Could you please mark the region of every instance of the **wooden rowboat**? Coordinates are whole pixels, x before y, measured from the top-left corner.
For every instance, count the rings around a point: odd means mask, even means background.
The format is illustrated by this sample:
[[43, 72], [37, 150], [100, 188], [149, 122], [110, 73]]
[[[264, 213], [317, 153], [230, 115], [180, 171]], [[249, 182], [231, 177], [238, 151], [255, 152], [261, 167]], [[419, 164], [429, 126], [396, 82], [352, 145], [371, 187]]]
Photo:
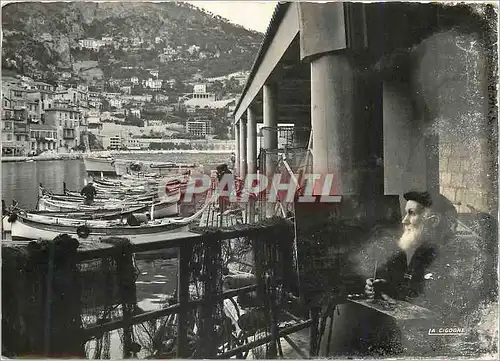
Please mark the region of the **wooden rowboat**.
[[179, 214], [179, 204], [176, 202], [167, 202], [161, 201], [153, 203], [149, 202], [129, 202], [118, 202], [112, 203], [100, 202], [93, 205], [87, 205], [83, 204], [83, 200], [79, 202], [62, 201], [49, 198], [45, 196], [39, 199], [38, 206], [38, 211], [59, 212], [71, 211], [88, 212], [99, 212], [122, 213], [130, 214], [132, 210], [136, 209], [138, 213], [147, 213], [155, 219], [176, 216]]
[[12, 240], [31, 240], [36, 239], [51, 240], [61, 234], [67, 234], [80, 241], [91, 241], [100, 242], [103, 238], [116, 237], [128, 238], [134, 244], [152, 241], [160, 241], [164, 239], [166, 233], [186, 231], [189, 222], [180, 217], [178, 218], [168, 218], [150, 222], [137, 226], [131, 226], [123, 224], [119, 221], [85, 220], [72, 219], [53, 217], [19, 211], [13, 211], [16, 216], [11, 223], [11, 234]]

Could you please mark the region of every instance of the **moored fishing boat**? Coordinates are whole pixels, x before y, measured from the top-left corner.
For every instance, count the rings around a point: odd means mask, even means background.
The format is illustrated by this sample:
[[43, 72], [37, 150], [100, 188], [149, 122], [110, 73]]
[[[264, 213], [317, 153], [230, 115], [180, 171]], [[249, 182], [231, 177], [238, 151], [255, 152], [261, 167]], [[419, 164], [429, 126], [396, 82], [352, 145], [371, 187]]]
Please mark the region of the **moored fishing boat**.
[[119, 176], [134, 175], [138, 177], [151, 176], [179, 175], [188, 173], [198, 168], [197, 164], [192, 164], [168, 162], [157, 162], [133, 160], [121, 159], [116, 159], [114, 163], [116, 174]]
[[[140, 202], [145, 202], [149, 201], [151, 202], [158, 197], [157, 192], [153, 192], [144, 194], [132, 195], [124, 193], [116, 192], [99, 192], [96, 196], [95, 200], [110, 199], [110, 197], [114, 197], [114, 199], [122, 201], [126, 199], [126, 200]], [[72, 198], [82, 200], [85, 198], [79, 192], [75, 191], [66, 190], [65, 195]], [[62, 198], [64, 195], [55, 195]]]
[[121, 219], [126, 217], [131, 214], [147, 212], [151, 208], [147, 206], [138, 205], [140, 206], [127, 209], [128, 210], [119, 210], [115, 211], [111, 210], [99, 211], [46, 211], [30, 211], [30, 213], [48, 216], [67, 218], [88, 220], [93, 219], [111, 220], [112, 219]]
[[43, 211], [69, 211], [73, 210], [96, 211], [104, 211], [126, 209], [137, 205], [137, 203], [125, 202], [118, 202], [96, 201], [91, 205], [87, 205], [83, 204], [83, 200], [79, 202], [59, 200], [51, 198], [50, 196], [44, 196], [39, 198], [38, 203], [38, 210]]
[[168, 218], [149, 222], [136, 226], [132, 226], [125, 224], [120, 220], [111, 221], [97, 220], [85, 220], [62, 218], [24, 212], [19, 210], [12, 213], [16, 215], [11, 223], [11, 234], [13, 240], [23, 240], [38, 239], [51, 240], [61, 234], [67, 234], [79, 240], [86, 241], [93, 241], [100, 242], [103, 238], [116, 237], [122, 237], [130, 239], [131, 242], [137, 244], [142, 242], [163, 240], [165, 233], [176, 232], [186, 230], [187, 222], [183, 221], [183, 218]]
[[116, 176], [116, 171], [114, 165], [114, 159], [110, 157], [100, 157], [88, 155], [83, 157], [85, 169], [88, 174], [107, 175], [112, 176]]
[[[190, 223], [199, 218], [213, 200], [208, 200], [194, 215], [186, 217], [165, 218], [146, 222], [136, 225], [125, 224], [123, 220], [110, 220], [112, 221], [72, 219], [30, 213], [19, 209], [13, 209], [9, 218], [11, 237], [12, 241], [26, 241], [38, 239], [47, 240], [52, 240], [60, 234], [66, 234], [80, 241], [100, 242], [108, 238], [114, 237], [127, 238], [134, 244], [166, 240], [168, 234], [187, 231]], [[167, 249], [165, 250], [147, 252], [169, 257], [176, 256], [176, 249]]]
[[135, 209], [137, 213], [147, 213], [149, 217], [156, 219], [175, 216], [179, 214], [179, 206], [178, 202], [166, 201], [159, 201], [154, 203], [150, 202], [132, 202], [128, 201], [123, 203], [117, 202], [113, 203], [103, 202], [96, 202], [92, 205], [85, 205], [81, 199], [79, 202], [71, 201], [65, 201], [54, 199], [49, 196], [42, 196], [38, 202], [38, 211], [57, 212], [73, 211], [88, 212], [106, 212], [115, 213], [118, 217], [123, 214], [127, 214], [134, 213], [130, 211]]

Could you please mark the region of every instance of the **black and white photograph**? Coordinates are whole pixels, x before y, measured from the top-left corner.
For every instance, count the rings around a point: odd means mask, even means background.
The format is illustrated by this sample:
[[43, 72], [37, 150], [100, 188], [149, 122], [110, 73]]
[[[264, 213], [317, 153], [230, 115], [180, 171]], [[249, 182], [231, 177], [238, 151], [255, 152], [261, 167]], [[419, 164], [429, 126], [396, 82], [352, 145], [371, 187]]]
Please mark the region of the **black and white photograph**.
[[498, 161], [498, 5], [496, 1], [435, 2], [399, 1], [2, 1], [1, 134], [1, 358], [128, 359], [428, 359], [495, 360], [499, 358]]

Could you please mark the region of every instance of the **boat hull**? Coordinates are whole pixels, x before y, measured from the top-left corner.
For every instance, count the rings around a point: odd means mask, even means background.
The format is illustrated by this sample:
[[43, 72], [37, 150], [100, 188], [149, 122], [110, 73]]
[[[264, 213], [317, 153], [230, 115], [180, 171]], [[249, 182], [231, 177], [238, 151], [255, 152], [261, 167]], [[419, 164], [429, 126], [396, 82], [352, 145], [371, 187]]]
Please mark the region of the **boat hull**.
[[[105, 202], [98, 203], [97, 200], [94, 205], [85, 205], [82, 200], [80, 203], [67, 201], [63, 201], [52, 199], [48, 197], [43, 197], [39, 199], [37, 210], [42, 211], [60, 212], [63, 211], [84, 211], [88, 212], [95, 211], [97, 212], [102, 211], [112, 211], [117, 212], [121, 210], [127, 210], [133, 208], [133, 204], [119, 203], [110, 203], [106, 204]], [[137, 202], [135, 202], [135, 206], [137, 207]]]
[[149, 204], [136, 201], [134, 207], [130, 204], [122, 204], [120, 209], [119, 204], [107, 206], [103, 204], [94, 206], [83, 205], [83, 201], [78, 202], [60, 201], [54, 199], [40, 198], [38, 204], [38, 211], [53, 212], [96, 212], [96, 216], [99, 214], [103, 214], [107, 216], [114, 215], [118, 218], [124, 215], [135, 213], [150, 213], [153, 209], [153, 219], [156, 219], [177, 216], [180, 211], [178, 203], [174, 202], [161, 202], [155, 203], [153, 207]]
[[84, 162], [85, 168], [87, 173], [91, 174], [95, 174], [99, 175], [99, 174], [116, 176], [116, 171], [113, 163], [113, 159], [107, 158], [88, 157], [84, 157]]
[[159, 219], [169, 217], [176, 216], [180, 213], [180, 209], [179, 204], [175, 203], [161, 203], [156, 205], [155, 205], [153, 209], [153, 219]]
[[[14, 241], [27, 241], [40, 239], [45, 240], [52, 240], [56, 237], [62, 234], [67, 234], [81, 242], [103, 242], [106, 238], [117, 237], [129, 239], [132, 244], [138, 244], [166, 240], [165, 235], [175, 233], [188, 231], [188, 225], [184, 223], [174, 223], [150, 226], [148, 225], [136, 226], [108, 227], [89, 227], [89, 232], [87, 237], [81, 237], [77, 231], [78, 227], [84, 224], [76, 225], [49, 224], [31, 220], [18, 216], [16, 220], [11, 223], [11, 239]], [[176, 248], [144, 252], [140, 252], [139, 258], [144, 257], [162, 257], [167, 258], [176, 257], [177, 253]]]

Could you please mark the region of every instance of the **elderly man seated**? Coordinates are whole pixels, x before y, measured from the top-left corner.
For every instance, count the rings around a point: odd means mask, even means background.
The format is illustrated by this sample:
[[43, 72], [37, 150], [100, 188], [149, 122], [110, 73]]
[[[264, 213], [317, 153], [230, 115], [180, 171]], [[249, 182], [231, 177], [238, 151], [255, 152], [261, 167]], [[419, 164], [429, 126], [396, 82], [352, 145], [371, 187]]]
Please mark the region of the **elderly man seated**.
[[[344, 348], [341, 354], [346, 354], [348, 348], [354, 354], [377, 356], [403, 355], [424, 356], [471, 355], [478, 347], [478, 340], [474, 328], [480, 316], [477, 311], [487, 300], [487, 292], [484, 288], [484, 278], [488, 276], [488, 268], [485, 261], [485, 254], [477, 239], [456, 237], [457, 211], [451, 202], [442, 195], [414, 191], [403, 194], [406, 201], [405, 213], [402, 220], [404, 231], [397, 241], [398, 251], [376, 270], [374, 277], [366, 279], [365, 294], [371, 301], [351, 306], [357, 309], [344, 308], [344, 324], [352, 324], [353, 331], [341, 341], [337, 340]], [[420, 319], [400, 317], [412, 305], [423, 307], [428, 313]], [[378, 312], [376, 307], [370, 308], [370, 304], [377, 304], [388, 310], [396, 310], [392, 312]], [[467, 346], [473, 350], [466, 350]]]

